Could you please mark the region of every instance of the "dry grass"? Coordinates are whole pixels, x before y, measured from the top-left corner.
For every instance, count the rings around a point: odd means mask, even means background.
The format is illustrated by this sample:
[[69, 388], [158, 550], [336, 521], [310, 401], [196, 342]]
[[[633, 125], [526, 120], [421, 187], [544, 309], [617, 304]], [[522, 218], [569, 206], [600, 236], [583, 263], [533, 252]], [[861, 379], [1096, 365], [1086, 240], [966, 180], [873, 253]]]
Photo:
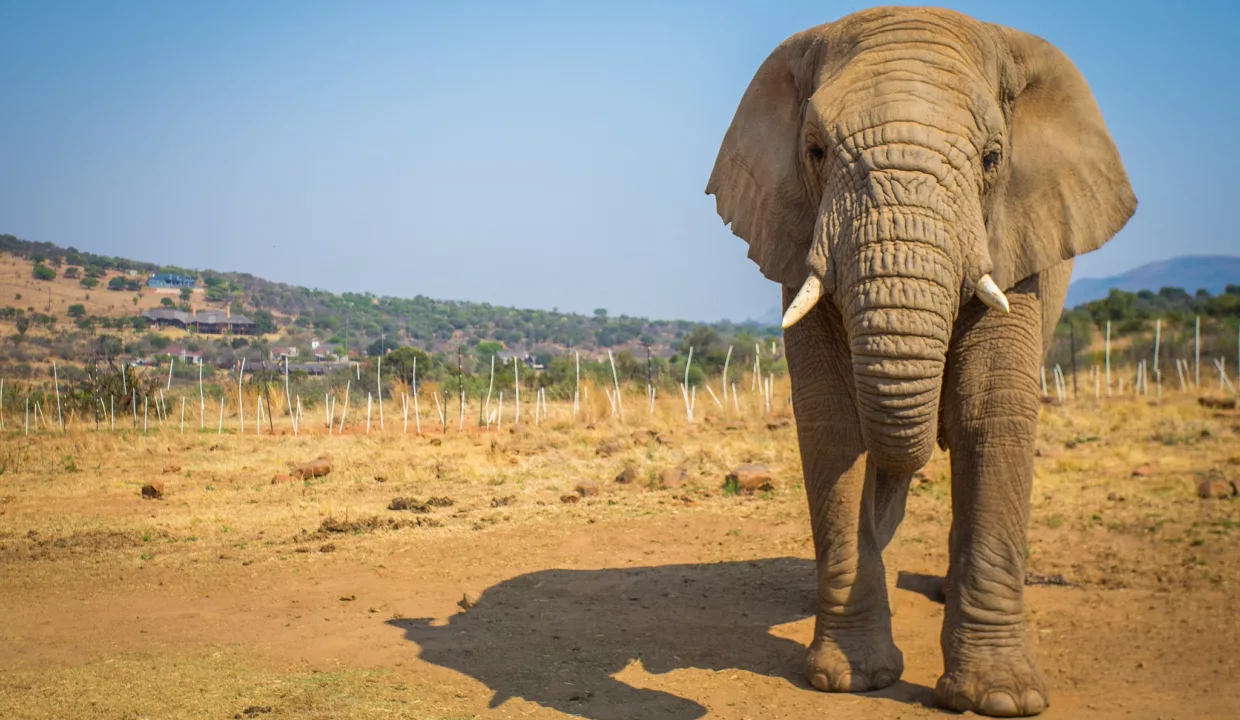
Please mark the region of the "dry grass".
[[[548, 422], [534, 428], [532, 398], [523, 398], [522, 425], [514, 428], [507, 395], [504, 432], [478, 430], [476, 404], [461, 433], [450, 419], [446, 434], [431, 420], [433, 402], [422, 399], [423, 435], [401, 433], [399, 401], [386, 403], [386, 431], [366, 434], [355, 403], [345, 435], [327, 434], [318, 408], [295, 438], [275, 393], [277, 435], [254, 435], [247, 406], [247, 434], [216, 434], [208, 404], [208, 431], [133, 431], [6, 434], [0, 446], [0, 616], [0, 717], [230, 717], [250, 706], [275, 708], [269, 717], [470, 717], [482, 714], [491, 691], [478, 682], [414, 658], [383, 622], [399, 615], [447, 617], [461, 592], [548, 567], [598, 567], [812, 556], [794, 425], [785, 401], [769, 417], [753, 413], [758, 397], [743, 393], [742, 413], [720, 412], [707, 397], [698, 397], [697, 422], [688, 425], [680, 397], [661, 398], [652, 419], [641, 397], [626, 397], [625, 422], [614, 421], [601, 387], [592, 387], [575, 423], [570, 402], [551, 403]], [[1202, 478], [1240, 478], [1240, 417], [1175, 397], [1161, 403], [1134, 399], [1044, 407], [1039, 435], [1029, 553], [1031, 572], [1062, 575], [1089, 591], [1175, 591], [1188, 606], [1233, 596], [1240, 573], [1240, 500], [1198, 500], [1194, 489]], [[901, 569], [932, 574], [946, 566], [947, 456], [938, 452], [914, 489], [898, 556]], [[750, 497], [729, 496], [721, 487], [726, 470], [745, 461], [769, 464], [778, 480], [773, 491]], [[335, 465], [327, 477], [272, 485], [273, 477], [327, 452]], [[689, 484], [681, 489], [658, 489], [658, 472], [678, 464], [689, 470]], [[47, 624], [87, 628], [73, 641], [35, 629]], [[165, 500], [141, 500], [138, 488], [154, 480], [166, 483]], [[590, 479], [601, 491], [572, 504], [560, 500]], [[440, 501], [414, 510], [388, 510], [396, 497]], [[527, 702], [508, 707], [508, 714], [560, 715]], [[622, 485], [612, 480], [630, 465], [638, 481]], [[322, 619], [298, 635], [303, 613]], [[100, 617], [82, 621], [83, 597]], [[1106, 596], [1119, 609], [1126, 595]], [[804, 692], [791, 685], [771, 693]], [[1221, 643], [1237, 633], [1223, 628]]]

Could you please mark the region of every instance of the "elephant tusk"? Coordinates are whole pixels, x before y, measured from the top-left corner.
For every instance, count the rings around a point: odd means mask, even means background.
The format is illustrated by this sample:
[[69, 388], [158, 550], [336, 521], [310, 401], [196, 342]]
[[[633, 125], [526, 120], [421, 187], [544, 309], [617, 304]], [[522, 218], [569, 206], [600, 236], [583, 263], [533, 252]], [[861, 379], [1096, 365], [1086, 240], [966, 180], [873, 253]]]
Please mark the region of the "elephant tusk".
[[788, 329], [799, 321], [819, 302], [823, 295], [823, 286], [821, 281], [816, 275], [810, 274], [801, 288], [790, 304], [782, 320], [782, 329]]
[[993, 309], [1008, 313], [1010, 310], [1010, 305], [1005, 295], [999, 288], [989, 274], [985, 274], [979, 280], [976, 287], [976, 294], [984, 304]]

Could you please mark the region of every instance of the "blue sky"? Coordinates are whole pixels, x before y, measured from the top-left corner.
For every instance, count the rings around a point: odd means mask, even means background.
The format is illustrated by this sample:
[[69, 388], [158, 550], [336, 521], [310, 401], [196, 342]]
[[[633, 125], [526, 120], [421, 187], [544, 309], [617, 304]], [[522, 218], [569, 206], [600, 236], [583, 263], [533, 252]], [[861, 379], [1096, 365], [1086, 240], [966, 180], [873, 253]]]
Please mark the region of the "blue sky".
[[[775, 44], [794, 32], [868, 6], [851, 2], [337, 2], [2, 2], [0, 6], [0, 98], [0, 232], [106, 254], [192, 267], [246, 271], [266, 278], [332, 290], [484, 301], [497, 304], [707, 320], [756, 316], [778, 304], [778, 292], [746, 258], [743, 243], [724, 227], [704, 189], [720, 140], [753, 73]], [[1240, 252], [1234, 221], [1222, 214], [1237, 198], [1237, 4], [1226, 3], [1092, 2], [1048, 1], [1035, 3], [947, 2], [945, 6], [1043, 36], [1067, 52], [1088, 78], [1123, 156], [1141, 204], [1137, 215], [1111, 244], [1077, 262], [1077, 276], [1105, 276], [1170, 255]]]

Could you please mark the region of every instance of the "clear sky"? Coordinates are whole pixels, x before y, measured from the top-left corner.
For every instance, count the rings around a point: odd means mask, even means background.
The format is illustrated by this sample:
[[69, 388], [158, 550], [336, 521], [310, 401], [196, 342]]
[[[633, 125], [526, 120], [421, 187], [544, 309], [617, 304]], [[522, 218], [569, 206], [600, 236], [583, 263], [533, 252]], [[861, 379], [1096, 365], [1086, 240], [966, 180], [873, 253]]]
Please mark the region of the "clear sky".
[[[723, 134], [748, 81], [771, 49], [790, 34], [865, 7], [855, 2], [752, 1], [652, 2], [331, 2], [293, 1], [125, 2], [0, 0], [0, 233], [159, 263], [248, 272], [270, 279], [332, 290], [483, 301], [507, 305], [707, 320], [758, 316], [778, 304], [778, 292], [746, 258], [743, 243], [725, 228], [703, 190]], [[1240, 253], [1235, 220], [1223, 213], [1237, 204], [1240, 3], [1046, 0], [1037, 2], [946, 2], [948, 7], [1043, 36], [1067, 52], [1087, 76], [1120, 148], [1141, 204], [1136, 216], [1110, 245], [1078, 262], [1077, 276], [1104, 276], [1175, 254]]]

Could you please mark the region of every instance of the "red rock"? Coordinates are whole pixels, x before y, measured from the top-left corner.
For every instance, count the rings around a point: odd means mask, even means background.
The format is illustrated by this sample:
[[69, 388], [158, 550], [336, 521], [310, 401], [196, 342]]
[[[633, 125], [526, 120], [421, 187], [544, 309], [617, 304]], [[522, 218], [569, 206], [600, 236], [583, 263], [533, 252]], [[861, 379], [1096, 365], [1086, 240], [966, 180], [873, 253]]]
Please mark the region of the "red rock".
[[577, 485], [576, 490], [581, 497], [586, 497], [598, 495], [599, 491], [599, 486], [595, 481], [589, 480], [585, 480]]
[[751, 494], [756, 491], [773, 490], [773, 480], [769, 470], [765, 465], [751, 463], [739, 466], [726, 476], [725, 485], [734, 479], [740, 492]]
[[688, 473], [683, 467], [669, 467], [660, 472], [660, 483], [661, 487], [669, 489], [678, 489], [683, 487], [688, 481]]
[[289, 483], [293, 481], [292, 477], [286, 474], [276, 474], [271, 481], [271, 485], [275, 485]]
[[638, 472], [635, 466], [626, 466], [619, 475], [616, 475], [615, 482], [619, 484], [630, 484], [636, 481], [638, 477]]
[[1232, 484], [1220, 479], [1203, 480], [1198, 486], [1197, 493], [1200, 499], [1210, 499], [1230, 497], [1233, 493], [1234, 489]]
[[1134, 477], [1147, 477], [1151, 475], [1152, 469], [1148, 463], [1143, 463], [1132, 471], [1131, 476]]

